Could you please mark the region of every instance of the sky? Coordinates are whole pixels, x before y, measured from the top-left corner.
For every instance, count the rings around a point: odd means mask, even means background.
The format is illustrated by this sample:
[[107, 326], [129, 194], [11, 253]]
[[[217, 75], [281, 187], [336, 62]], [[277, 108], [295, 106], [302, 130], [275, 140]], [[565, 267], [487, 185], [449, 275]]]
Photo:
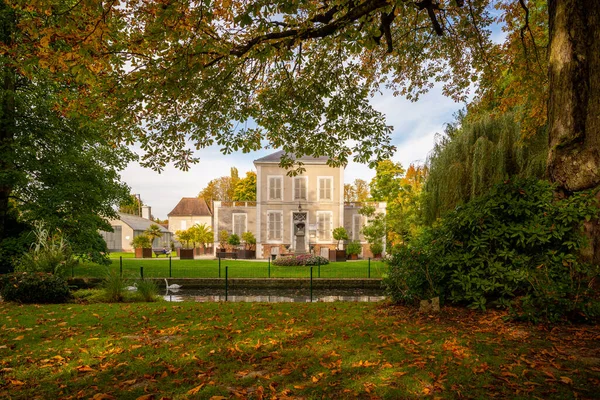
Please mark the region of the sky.
[[[121, 174], [121, 179], [131, 187], [131, 193], [140, 194], [143, 203], [151, 207], [151, 212], [155, 218], [166, 219], [168, 214], [177, 204], [182, 197], [196, 197], [211, 179], [230, 175], [230, 167], [238, 168], [240, 177], [244, 177], [247, 171], [255, 170], [253, 161], [278, 150], [268, 149], [246, 154], [239, 152], [227, 155], [222, 154], [216, 145], [196, 152], [196, 156], [200, 158], [200, 162], [194, 165], [187, 171], [182, 171], [170, 165], [160, 174], [150, 169], [141, 167], [138, 162], [131, 162]], [[441, 95], [441, 85], [435, 87], [427, 94], [422, 96], [418, 102], [411, 102], [401, 97], [395, 97], [390, 93], [385, 92], [372, 98], [371, 103], [374, 108], [386, 115], [387, 124], [393, 126], [392, 143], [398, 148], [391, 160], [401, 163], [405, 168], [412, 163], [424, 163], [434, 144], [436, 133], [443, 133], [445, 124], [453, 121], [453, 114], [466, 106]], [[344, 177], [345, 183], [351, 183], [358, 178], [370, 181], [375, 173], [365, 165], [351, 162], [345, 169]]]

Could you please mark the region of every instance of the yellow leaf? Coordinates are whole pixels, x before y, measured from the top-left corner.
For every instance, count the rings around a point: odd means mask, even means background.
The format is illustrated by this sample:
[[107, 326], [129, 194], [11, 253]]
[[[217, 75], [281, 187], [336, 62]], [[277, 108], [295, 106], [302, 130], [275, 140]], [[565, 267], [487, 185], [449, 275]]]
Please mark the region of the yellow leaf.
[[79, 371], [77, 372], [88, 372], [95, 371], [94, 369], [87, 365], [82, 365], [75, 368]]
[[152, 394], [145, 394], [147, 395], [143, 395], [136, 398], [136, 400], [152, 400], [154, 399], [154, 395]]
[[92, 400], [113, 400], [116, 398], [108, 394], [102, 393], [96, 393], [92, 398]]
[[17, 337], [12, 340], [19, 341], [23, 339], [24, 339], [24, 335], [21, 335]]
[[17, 380], [10, 379], [12, 380], [8, 381], [13, 385], [18, 386], [24, 385], [25, 383], [21, 381]]
[[320, 380], [316, 377], [314, 375], [312, 378], [312, 382], [315, 383], [316, 383]]
[[573, 382], [571, 378], [565, 376], [561, 376], [560, 379], [560, 381], [566, 384], [571, 385], [573, 384]]
[[201, 390], [204, 385], [205, 384], [202, 384], [198, 386], [189, 390], [187, 393], [189, 395], [193, 395], [197, 393]]
[[209, 399], [212, 400], [227, 400], [227, 398], [223, 396], [213, 396]]

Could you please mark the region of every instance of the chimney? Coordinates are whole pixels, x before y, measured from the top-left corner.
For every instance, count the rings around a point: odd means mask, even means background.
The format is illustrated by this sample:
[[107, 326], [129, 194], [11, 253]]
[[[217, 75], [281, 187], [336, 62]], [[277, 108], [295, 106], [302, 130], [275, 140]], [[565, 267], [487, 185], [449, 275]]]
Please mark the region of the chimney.
[[151, 207], [149, 206], [142, 206], [142, 218], [149, 219], [150, 221], [151, 217]]

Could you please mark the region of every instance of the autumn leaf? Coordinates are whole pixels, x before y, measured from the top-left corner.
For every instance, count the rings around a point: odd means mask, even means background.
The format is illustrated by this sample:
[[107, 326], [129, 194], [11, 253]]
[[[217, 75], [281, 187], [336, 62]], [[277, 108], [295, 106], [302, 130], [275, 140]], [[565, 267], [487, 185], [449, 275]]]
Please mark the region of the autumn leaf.
[[24, 335], [21, 335], [13, 339], [15, 341], [19, 341], [23, 339], [24, 339]]
[[213, 396], [208, 400], [227, 400], [227, 398], [223, 396]]
[[153, 400], [155, 398], [154, 394], [145, 394], [147, 395], [143, 395], [136, 398], [136, 400]]
[[572, 385], [573, 384], [573, 380], [570, 378], [565, 376], [561, 376], [560, 379], [560, 381], [568, 385]]
[[82, 373], [95, 371], [94, 369], [87, 365], [82, 365], [77, 367], [76, 366], [77, 371]]
[[196, 394], [201, 390], [204, 385], [205, 384], [201, 384], [201, 385], [195, 387], [187, 391], [188, 396], [189, 395], [193, 395]]
[[96, 393], [92, 398], [92, 400], [113, 400], [116, 398], [106, 393]]
[[23, 382], [18, 380], [14, 380], [12, 379], [8, 381], [11, 382], [9, 383], [16, 386], [20, 386], [26, 384]]

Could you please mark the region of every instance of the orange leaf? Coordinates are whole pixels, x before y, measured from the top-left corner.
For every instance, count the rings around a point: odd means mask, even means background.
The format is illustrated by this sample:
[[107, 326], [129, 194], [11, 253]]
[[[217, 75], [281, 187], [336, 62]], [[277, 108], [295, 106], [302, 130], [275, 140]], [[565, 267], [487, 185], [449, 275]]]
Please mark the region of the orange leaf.
[[502, 371], [501, 375], [504, 376], [516, 378], [517, 378], [519, 377], [515, 374], [507, 371], [503, 372]]
[[17, 380], [10, 379], [12, 380], [8, 381], [13, 385], [18, 386], [24, 385], [25, 383], [21, 381]]
[[116, 398], [108, 394], [102, 393], [96, 393], [92, 398], [92, 400], [113, 400]]
[[209, 399], [212, 400], [227, 400], [227, 398], [223, 396], [213, 396]]
[[152, 394], [145, 394], [147, 395], [143, 395], [136, 398], [136, 400], [152, 400], [154, 399], [154, 395]]
[[187, 393], [189, 395], [193, 395], [199, 392], [204, 385], [205, 384], [202, 384], [194, 388], [189, 390]]
[[88, 372], [95, 371], [94, 369], [87, 365], [77, 366], [76, 368], [78, 371], [79, 372]]
[[316, 377], [314, 375], [312, 378], [312, 382], [315, 383], [316, 383], [320, 380]]
[[561, 376], [560, 379], [560, 381], [566, 384], [571, 385], [573, 384], [573, 382], [571, 378], [565, 376]]
[[15, 341], [19, 341], [23, 339], [24, 339], [24, 335], [21, 335], [13, 339]]
[[394, 372], [393, 375], [397, 377], [400, 377], [405, 375], [409, 372], [405, 372], [401, 371], [403, 372]]

